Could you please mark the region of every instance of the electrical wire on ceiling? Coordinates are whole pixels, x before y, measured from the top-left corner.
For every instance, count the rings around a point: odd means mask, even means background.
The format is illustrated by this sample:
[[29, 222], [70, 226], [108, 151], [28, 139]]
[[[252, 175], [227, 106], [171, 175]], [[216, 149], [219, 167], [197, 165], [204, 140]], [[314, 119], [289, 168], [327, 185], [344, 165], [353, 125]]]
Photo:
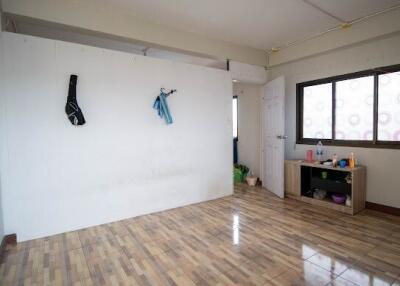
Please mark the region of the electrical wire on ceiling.
[[266, 52], [270, 54], [292, 46], [294, 46], [307, 41], [324, 35], [331, 32], [342, 29], [349, 29], [352, 25], [360, 23], [365, 21], [376, 16], [392, 11], [400, 8], [400, 4], [384, 9], [356, 19], [350, 21], [346, 21], [324, 10], [308, 0], [301, 0], [307, 4], [338, 21], [342, 22], [341, 24], [318, 33], [313, 34], [302, 39], [289, 42], [281, 46], [271, 48], [271, 49]]

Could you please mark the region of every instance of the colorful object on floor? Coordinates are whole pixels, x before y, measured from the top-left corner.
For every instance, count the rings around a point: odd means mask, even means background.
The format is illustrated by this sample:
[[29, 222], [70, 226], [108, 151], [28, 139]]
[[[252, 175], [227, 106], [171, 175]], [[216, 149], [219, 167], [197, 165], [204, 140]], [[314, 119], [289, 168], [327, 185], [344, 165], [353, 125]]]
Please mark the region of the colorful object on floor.
[[164, 88], [160, 88], [160, 94], [156, 99], [153, 105], [153, 108], [157, 110], [157, 112], [160, 117], [160, 118], [164, 118], [167, 125], [173, 123], [173, 120], [171, 115], [169, 109], [166, 98], [173, 93], [177, 91], [175, 90], [171, 90], [170, 92], [166, 93]]
[[256, 186], [258, 179], [259, 178], [253, 175], [250, 175], [246, 177], [246, 181], [249, 186]]
[[249, 172], [249, 168], [247, 166], [243, 165], [235, 165], [234, 170], [234, 183], [238, 183], [243, 182], [246, 178]]

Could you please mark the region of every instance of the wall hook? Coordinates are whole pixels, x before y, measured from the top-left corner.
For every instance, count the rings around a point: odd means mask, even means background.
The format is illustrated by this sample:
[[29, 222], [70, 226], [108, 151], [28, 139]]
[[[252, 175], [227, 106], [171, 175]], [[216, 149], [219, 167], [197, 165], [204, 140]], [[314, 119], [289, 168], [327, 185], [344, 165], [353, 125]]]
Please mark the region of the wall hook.
[[166, 97], [167, 97], [172, 94], [178, 91], [176, 89], [172, 89], [168, 92], [165, 88], [162, 87], [160, 90], [160, 92], [164, 93]]

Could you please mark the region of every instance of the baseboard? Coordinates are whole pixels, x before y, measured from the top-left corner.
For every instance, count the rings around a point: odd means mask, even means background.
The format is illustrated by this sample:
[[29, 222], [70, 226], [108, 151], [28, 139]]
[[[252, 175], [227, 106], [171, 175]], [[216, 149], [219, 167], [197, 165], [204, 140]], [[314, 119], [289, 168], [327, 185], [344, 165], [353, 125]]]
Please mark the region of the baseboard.
[[0, 247], [0, 263], [1, 263], [3, 259], [3, 255], [6, 247], [6, 245], [11, 244], [16, 244], [17, 242], [17, 235], [15, 234], [11, 234], [9, 235], [5, 235], [2, 240]]
[[379, 204], [366, 201], [366, 208], [369, 209], [378, 211], [389, 214], [393, 215], [400, 216], [400, 208], [393, 207]]

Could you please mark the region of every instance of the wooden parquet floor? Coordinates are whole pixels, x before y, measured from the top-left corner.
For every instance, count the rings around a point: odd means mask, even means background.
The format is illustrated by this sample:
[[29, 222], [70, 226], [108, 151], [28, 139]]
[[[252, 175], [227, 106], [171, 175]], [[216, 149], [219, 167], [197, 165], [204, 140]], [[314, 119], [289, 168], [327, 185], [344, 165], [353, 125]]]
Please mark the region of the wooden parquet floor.
[[8, 248], [0, 267], [0, 285], [283, 285], [391, 285], [400, 286], [400, 218], [366, 210], [354, 217], [288, 199], [282, 200], [262, 189], [241, 185], [236, 187], [234, 195], [220, 199], [70, 232], [35, 240], [23, 242]]

